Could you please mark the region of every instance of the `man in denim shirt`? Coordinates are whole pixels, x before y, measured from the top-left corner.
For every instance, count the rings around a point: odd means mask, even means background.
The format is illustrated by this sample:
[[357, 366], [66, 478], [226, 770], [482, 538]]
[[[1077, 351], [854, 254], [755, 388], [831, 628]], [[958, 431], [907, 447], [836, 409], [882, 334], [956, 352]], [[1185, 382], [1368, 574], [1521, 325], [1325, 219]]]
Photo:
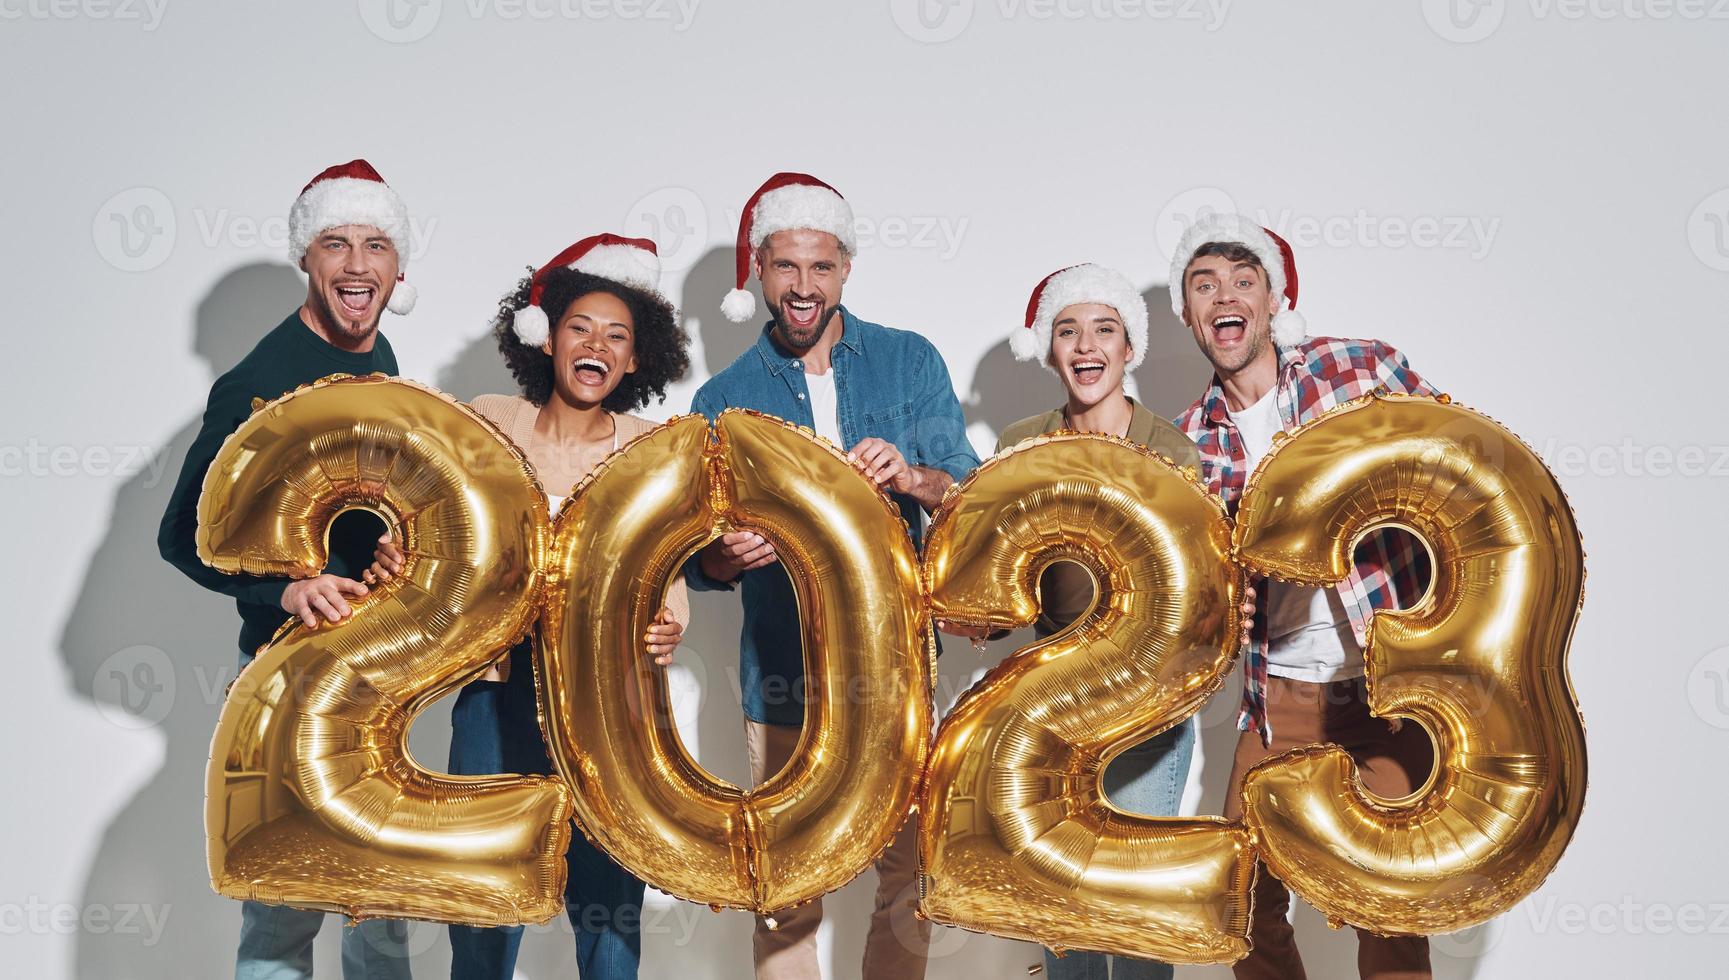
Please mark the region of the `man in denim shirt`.
[[[852, 210], [834, 189], [808, 175], [782, 173], [765, 182], [744, 209], [738, 241], [737, 287], [722, 305], [727, 317], [741, 323], [754, 313], [754, 300], [744, 287], [749, 274], [757, 276], [772, 317], [752, 347], [697, 392], [692, 408], [712, 419], [727, 408], [747, 408], [771, 414], [813, 429], [842, 449], [860, 470], [891, 493], [918, 546], [923, 512], [935, 509], [947, 487], [978, 465], [946, 367], [933, 345], [921, 336], [861, 320], [839, 304], [856, 246]], [[760, 783], [780, 770], [795, 752], [804, 718], [803, 656], [795, 595], [769, 541], [752, 531], [736, 531], [715, 540], [686, 565], [686, 582], [697, 590], [731, 589], [742, 583], [744, 611], [740, 665], [752, 779]], [[923, 978], [929, 925], [916, 917], [916, 827], [911, 821], [877, 863], [879, 884], [863, 962], [863, 977]], [[758, 979], [820, 978], [815, 939], [822, 913], [820, 901], [776, 914], [773, 930], [759, 917], [752, 946]]]

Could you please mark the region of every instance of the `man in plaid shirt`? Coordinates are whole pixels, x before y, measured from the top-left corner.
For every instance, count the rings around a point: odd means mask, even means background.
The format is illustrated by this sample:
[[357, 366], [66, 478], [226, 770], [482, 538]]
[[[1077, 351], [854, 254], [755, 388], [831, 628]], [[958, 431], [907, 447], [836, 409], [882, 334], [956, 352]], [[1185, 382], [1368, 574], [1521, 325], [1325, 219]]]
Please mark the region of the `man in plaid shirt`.
[[[1192, 224], [1175, 250], [1170, 289], [1174, 308], [1216, 370], [1210, 386], [1176, 422], [1200, 448], [1202, 481], [1234, 514], [1248, 476], [1280, 431], [1287, 431], [1343, 403], [1378, 389], [1411, 394], [1435, 394], [1396, 350], [1378, 341], [1307, 338], [1296, 310], [1297, 276], [1290, 247], [1284, 240], [1242, 215], [1209, 215]], [[1257, 762], [1294, 748], [1327, 741], [1342, 746], [1354, 757], [1368, 789], [1387, 798], [1407, 795], [1428, 778], [1433, 749], [1423, 729], [1371, 717], [1363, 679], [1363, 637], [1373, 609], [1407, 606], [1420, 596], [1429, 574], [1426, 552], [1406, 535], [1379, 531], [1358, 545], [1351, 574], [1335, 587], [1317, 589], [1264, 580], [1254, 583], [1260, 602], [1248, 639], [1238, 741], [1225, 815], [1239, 817], [1242, 777]], [[1237, 978], [1302, 978], [1306, 976], [1287, 916], [1289, 890], [1263, 868], [1256, 884], [1250, 935], [1253, 951], [1233, 967]], [[1384, 980], [1431, 977], [1426, 938], [1384, 937], [1359, 930], [1359, 975]]]

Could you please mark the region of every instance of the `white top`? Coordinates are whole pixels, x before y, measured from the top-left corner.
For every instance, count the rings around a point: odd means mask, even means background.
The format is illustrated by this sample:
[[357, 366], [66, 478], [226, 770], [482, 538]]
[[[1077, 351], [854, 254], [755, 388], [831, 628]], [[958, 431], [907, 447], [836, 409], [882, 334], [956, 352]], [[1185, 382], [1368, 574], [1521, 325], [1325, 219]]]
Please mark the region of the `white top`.
[[824, 374], [814, 374], [806, 369], [805, 378], [810, 397], [810, 404], [816, 433], [826, 438], [837, 447], [844, 451], [848, 448], [843, 442], [838, 426], [838, 406], [833, 368]]
[[[1363, 676], [1363, 655], [1336, 589], [1318, 588], [1268, 581], [1264, 600], [1269, 629], [1268, 671], [1271, 675], [1314, 683], [1323, 683]], [[1272, 448], [1274, 436], [1285, 428], [1277, 404], [1276, 385], [1251, 407], [1229, 413], [1243, 441], [1250, 469]]]

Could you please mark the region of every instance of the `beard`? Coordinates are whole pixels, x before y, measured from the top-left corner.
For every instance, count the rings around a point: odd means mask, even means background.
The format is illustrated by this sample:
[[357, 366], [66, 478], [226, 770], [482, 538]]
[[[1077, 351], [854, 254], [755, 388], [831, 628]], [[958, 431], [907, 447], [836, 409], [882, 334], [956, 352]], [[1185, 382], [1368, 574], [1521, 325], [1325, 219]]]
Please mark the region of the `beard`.
[[826, 332], [826, 328], [838, 309], [838, 305], [823, 304], [819, 309], [814, 326], [805, 328], [792, 325], [784, 315], [784, 303], [768, 303], [773, 319], [772, 329], [776, 337], [791, 350], [801, 352], [808, 350], [820, 341]]
[[376, 307], [365, 322], [355, 321], [344, 311], [334, 306], [324, 292], [320, 291], [317, 294], [317, 303], [324, 322], [332, 326], [337, 333], [355, 342], [361, 342], [374, 333], [378, 328], [384, 304], [375, 302]]
[[1220, 349], [1213, 339], [1210, 326], [1199, 327], [1205, 339], [1202, 344], [1203, 352], [1216, 371], [1226, 375], [1237, 373], [1260, 358], [1271, 343], [1270, 326], [1250, 322], [1246, 341], [1230, 349]]

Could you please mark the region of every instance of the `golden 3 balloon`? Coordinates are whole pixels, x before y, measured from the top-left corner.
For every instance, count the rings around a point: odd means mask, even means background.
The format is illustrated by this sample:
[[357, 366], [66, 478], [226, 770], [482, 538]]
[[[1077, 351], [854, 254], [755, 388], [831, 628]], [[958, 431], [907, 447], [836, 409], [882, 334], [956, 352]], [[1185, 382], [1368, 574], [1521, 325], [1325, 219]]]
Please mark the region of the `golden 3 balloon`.
[[1363, 787], [1348, 756], [1336, 746], [1310, 746], [1266, 761], [1248, 773], [1243, 790], [1245, 818], [1263, 860], [1278, 877], [1332, 919], [1387, 934], [1429, 934], [1463, 929], [1500, 914], [1537, 888], [1554, 867], [1578, 823], [1586, 784], [1585, 736], [1565, 662], [1584, 587], [1583, 552], [1571, 510], [1552, 474], [1530, 449], [1494, 421], [1443, 400], [1380, 395], [1357, 400], [1296, 430], [1264, 459], [1249, 481], [1238, 515], [1236, 555], [1246, 565], [1289, 580], [1320, 585], [1344, 578], [1354, 544], [1373, 528], [1391, 524], [1411, 531], [1430, 547], [1435, 571], [1431, 591], [1411, 609], [1374, 615], [1366, 655], [1370, 708], [1378, 715], [1420, 723], [1436, 741], [1437, 762], [1429, 783], [1404, 800], [1379, 799]]
[[[887, 847], [909, 814], [928, 750], [932, 706], [917, 559], [899, 512], [841, 454], [803, 430], [769, 416], [733, 410], [717, 417], [713, 440], [702, 416], [681, 417], [638, 439], [597, 468], [559, 514], [549, 596], [540, 632], [537, 676], [551, 757], [574, 788], [578, 818], [588, 836], [624, 867], [659, 889], [692, 901], [771, 912], [819, 897], [856, 877]], [[806, 717], [800, 750], [784, 770], [748, 791], [715, 778], [692, 759], [674, 728], [663, 677], [644, 657], [640, 637], [684, 559], [719, 534], [739, 528], [758, 530], [772, 540], [797, 594], [806, 664]]]
[[227, 572], [306, 577], [324, 568], [326, 529], [339, 514], [356, 507], [374, 510], [390, 523], [408, 555], [402, 574], [356, 603], [350, 620], [312, 630], [294, 621], [242, 671], [220, 713], [207, 775], [206, 822], [209, 868], [214, 888], [224, 896], [347, 913], [351, 917], [396, 916], [486, 924], [542, 921], [561, 911], [571, 804], [569, 789], [556, 779], [531, 776], [454, 777], [426, 771], [406, 753], [407, 731], [417, 711], [479, 672], [529, 627], [538, 608], [550, 528], [544, 497], [521, 456], [487, 422], [433, 389], [383, 377], [340, 377], [299, 389], [259, 409], [226, 441], [209, 470], [199, 507], [198, 550], [204, 562]]
[[1220, 818], [1157, 818], [1128, 814], [1113, 807], [1100, 790], [1100, 774], [1116, 753], [1186, 719], [1223, 681], [1235, 659], [1240, 631], [1241, 572], [1229, 560], [1230, 526], [1221, 506], [1187, 474], [1139, 446], [1107, 437], [1072, 433], [1041, 437], [989, 460], [944, 501], [931, 530], [924, 563], [934, 617], [1001, 628], [1030, 625], [1038, 615], [1038, 578], [1056, 560], [1076, 561], [1091, 572], [1099, 593], [1094, 609], [1070, 629], [1014, 653], [968, 693], [941, 725], [924, 792], [921, 852], [927, 883], [921, 908], [932, 920], [1062, 948], [1091, 949], [1186, 963], [1232, 962], [1245, 954], [1254, 856], [1245, 830]]

